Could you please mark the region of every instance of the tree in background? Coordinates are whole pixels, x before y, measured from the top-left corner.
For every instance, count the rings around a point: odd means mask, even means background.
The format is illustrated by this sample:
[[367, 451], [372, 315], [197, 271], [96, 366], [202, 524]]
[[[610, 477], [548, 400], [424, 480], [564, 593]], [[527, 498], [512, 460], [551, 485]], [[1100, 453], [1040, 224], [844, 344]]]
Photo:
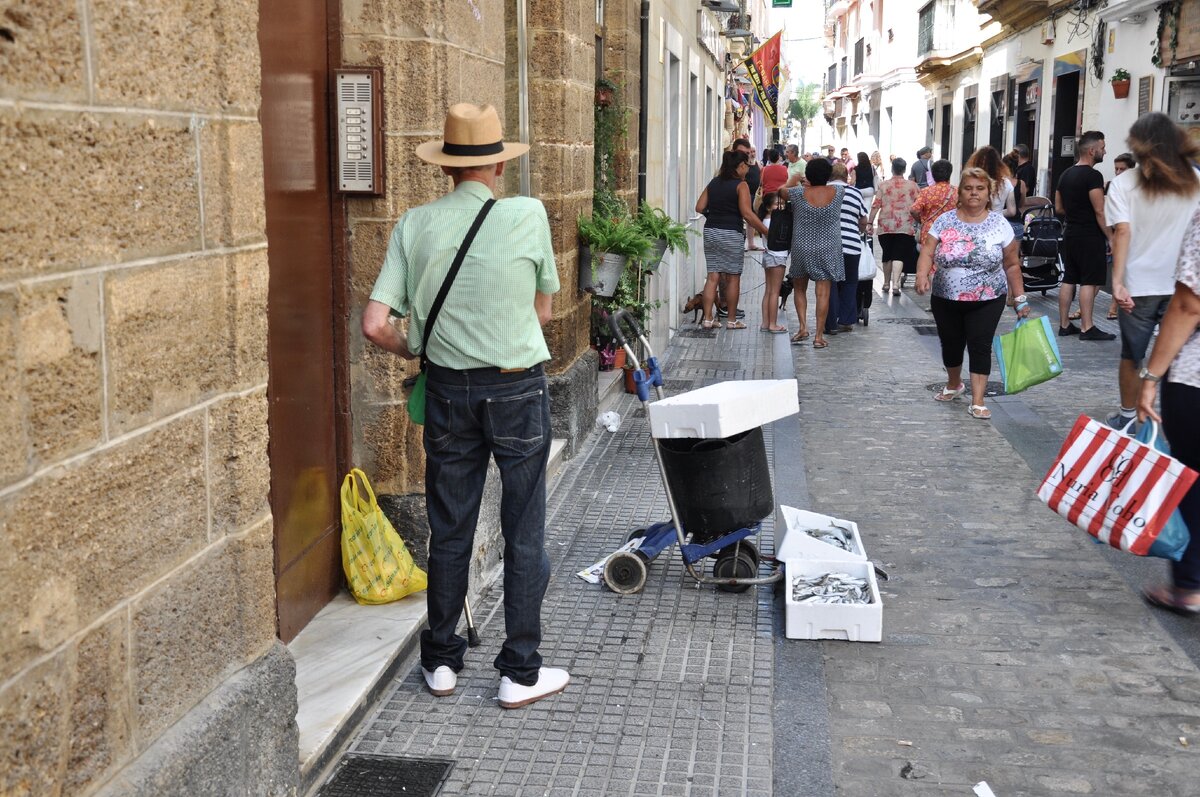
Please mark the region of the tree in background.
[[787, 107], [787, 117], [791, 123], [800, 126], [800, 152], [807, 152], [805, 140], [808, 126], [821, 110], [822, 106], [818, 94], [820, 86], [813, 83], [800, 83]]

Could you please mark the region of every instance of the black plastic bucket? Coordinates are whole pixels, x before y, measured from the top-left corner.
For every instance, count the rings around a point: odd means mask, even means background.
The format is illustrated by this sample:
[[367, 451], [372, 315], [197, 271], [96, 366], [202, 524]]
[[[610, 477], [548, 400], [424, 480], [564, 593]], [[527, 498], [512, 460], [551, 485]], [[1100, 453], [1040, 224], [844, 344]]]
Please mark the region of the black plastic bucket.
[[723, 439], [676, 438], [658, 440], [668, 482], [684, 531], [692, 534], [694, 542], [703, 542], [754, 523], [773, 512], [774, 502], [762, 428], [757, 428]]

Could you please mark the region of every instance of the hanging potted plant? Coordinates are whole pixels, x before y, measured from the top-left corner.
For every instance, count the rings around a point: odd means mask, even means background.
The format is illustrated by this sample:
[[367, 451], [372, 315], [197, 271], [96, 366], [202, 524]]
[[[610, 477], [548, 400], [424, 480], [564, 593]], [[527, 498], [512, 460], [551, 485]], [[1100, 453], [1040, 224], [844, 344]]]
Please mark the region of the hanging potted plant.
[[595, 106], [602, 108], [608, 107], [613, 101], [614, 95], [617, 88], [616, 84], [605, 78], [601, 78], [596, 81], [595, 88]]
[[650, 249], [651, 243], [632, 219], [624, 215], [611, 215], [606, 213], [579, 217], [577, 224], [580, 239], [583, 245], [580, 255], [579, 272], [579, 284], [580, 290], [604, 297], [612, 297], [629, 260], [643, 260]]
[[639, 208], [636, 220], [638, 226], [646, 237], [652, 242], [650, 251], [643, 262], [643, 267], [648, 271], [653, 272], [657, 270], [666, 251], [680, 251], [686, 254], [689, 250], [688, 234], [690, 230], [686, 225], [676, 221], [665, 213], [662, 209], [653, 207], [643, 200]]
[[1130, 90], [1131, 77], [1129, 71], [1119, 68], [1114, 71], [1110, 81], [1115, 98], [1120, 99], [1127, 98]]

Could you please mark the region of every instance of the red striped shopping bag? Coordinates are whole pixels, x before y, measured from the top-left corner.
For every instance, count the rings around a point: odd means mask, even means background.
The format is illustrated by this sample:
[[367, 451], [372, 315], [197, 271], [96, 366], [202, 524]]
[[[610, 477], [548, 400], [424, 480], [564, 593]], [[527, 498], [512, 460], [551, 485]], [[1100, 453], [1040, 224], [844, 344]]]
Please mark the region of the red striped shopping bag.
[[1075, 423], [1052, 466], [1040, 485], [1037, 496], [1053, 510], [1100, 541], [1133, 554], [1145, 556], [1178, 504], [1197, 477], [1197, 473], [1156, 448], [1082, 414]]

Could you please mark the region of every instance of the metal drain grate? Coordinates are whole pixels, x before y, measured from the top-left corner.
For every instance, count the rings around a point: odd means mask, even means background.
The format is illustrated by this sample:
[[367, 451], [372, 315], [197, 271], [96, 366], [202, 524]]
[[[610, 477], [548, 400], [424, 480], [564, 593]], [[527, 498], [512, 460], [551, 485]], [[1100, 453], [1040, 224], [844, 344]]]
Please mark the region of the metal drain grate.
[[[989, 397], [993, 397], [1005, 395], [1003, 384], [995, 381], [988, 381], [985, 390], [985, 396]], [[937, 392], [941, 390], [945, 387], [945, 382], [928, 383], [927, 388], [932, 392]], [[969, 387], [968, 390], [964, 395], [965, 398], [970, 398]], [[964, 374], [964, 383], [968, 379]]]
[[663, 384], [664, 390], [668, 392], [677, 391], [682, 392], [692, 390], [695, 386], [695, 380], [687, 379], [664, 379]]
[[407, 797], [433, 797], [439, 793], [455, 762], [445, 759], [409, 758], [353, 753], [348, 753], [341, 759], [332, 775], [319, 790], [317, 797], [394, 797], [401, 794]]
[[938, 333], [935, 325], [915, 325], [911, 327], [918, 335], [933, 336], [937, 336]]

